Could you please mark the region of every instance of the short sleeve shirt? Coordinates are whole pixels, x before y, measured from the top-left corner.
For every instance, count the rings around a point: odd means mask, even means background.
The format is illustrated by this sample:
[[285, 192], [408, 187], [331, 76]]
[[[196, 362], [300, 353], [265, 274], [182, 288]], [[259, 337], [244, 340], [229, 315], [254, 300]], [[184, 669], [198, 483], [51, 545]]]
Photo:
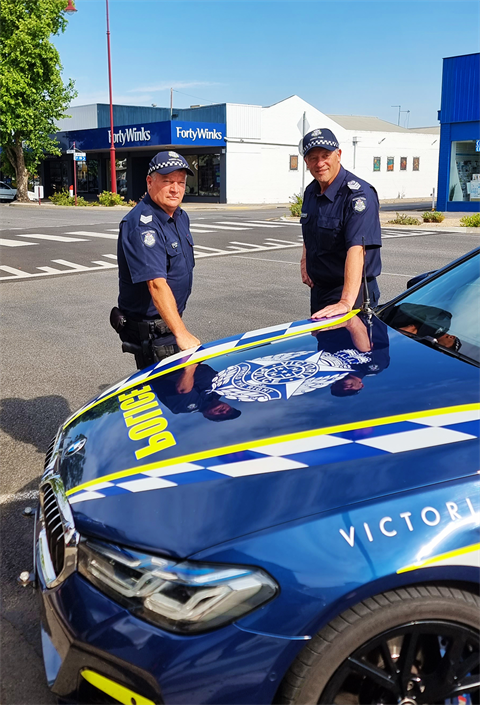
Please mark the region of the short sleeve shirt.
[[305, 191], [301, 217], [302, 231], [306, 252], [306, 261], [307, 273], [315, 284], [334, 288], [343, 284], [346, 256], [349, 248], [356, 245], [362, 245], [364, 239], [366, 250], [366, 277], [372, 279], [380, 274], [381, 268], [380, 248], [381, 244], [381, 233], [379, 217], [379, 203], [377, 193], [371, 185], [341, 167], [339, 174], [322, 195], [317, 180], [309, 184]]
[[159, 314], [153, 303], [146, 281], [158, 278], [164, 278], [172, 291], [180, 314], [185, 308], [187, 300], [191, 292], [194, 262], [193, 243], [190, 231], [188, 215], [181, 208], [177, 208], [172, 218], [147, 196], [121, 221], [117, 250], [119, 273], [119, 294], [118, 305], [121, 311], [138, 319], [158, 318]]

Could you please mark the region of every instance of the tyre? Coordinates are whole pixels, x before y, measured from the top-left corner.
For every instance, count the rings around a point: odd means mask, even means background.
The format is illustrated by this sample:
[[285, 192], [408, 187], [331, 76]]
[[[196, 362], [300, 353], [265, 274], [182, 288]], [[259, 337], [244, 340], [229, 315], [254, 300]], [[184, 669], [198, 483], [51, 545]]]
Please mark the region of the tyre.
[[286, 705], [319, 703], [333, 705], [401, 704], [406, 705], [420, 703], [431, 705], [444, 704], [478, 705], [480, 698], [479, 656], [480, 600], [478, 596], [459, 589], [428, 585], [387, 592], [368, 599], [345, 611], [319, 632], [298, 656], [288, 671], [278, 692], [276, 702]]

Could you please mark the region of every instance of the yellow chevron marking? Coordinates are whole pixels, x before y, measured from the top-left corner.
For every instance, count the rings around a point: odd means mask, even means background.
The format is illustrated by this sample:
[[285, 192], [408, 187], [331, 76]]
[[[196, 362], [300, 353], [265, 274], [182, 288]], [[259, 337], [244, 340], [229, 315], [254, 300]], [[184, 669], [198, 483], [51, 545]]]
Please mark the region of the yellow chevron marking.
[[235, 453], [246, 450], [253, 450], [258, 447], [280, 443], [287, 441], [312, 437], [383, 425], [450, 413], [478, 410], [480, 409], [480, 403], [476, 403], [435, 409], [431, 409], [351, 423], [299, 432], [226, 446], [143, 465], [121, 471], [97, 478], [77, 486], [66, 492], [67, 496], [82, 490], [92, 487], [97, 484], [127, 477], [140, 473], [164, 467], [170, 467], [182, 463], [199, 461], [225, 454]]
[[[404, 567], [397, 571], [397, 574], [399, 574], [439, 564], [447, 560], [475, 552], [480, 551], [480, 542], [472, 545], [438, 555], [428, 559], [420, 563]], [[476, 567], [477, 562], [470, 564]]]

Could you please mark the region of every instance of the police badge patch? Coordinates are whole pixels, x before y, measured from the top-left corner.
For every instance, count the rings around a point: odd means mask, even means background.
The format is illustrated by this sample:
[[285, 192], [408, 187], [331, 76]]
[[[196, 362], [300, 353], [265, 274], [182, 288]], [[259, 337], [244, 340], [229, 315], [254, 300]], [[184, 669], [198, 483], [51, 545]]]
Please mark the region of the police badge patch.
[[173, 151], [169, 151], [168, 154], [169, 156], [173, 158], [177, 158], [179, 157], [178, 153], [177, 153]]
[[312, 131], [311, 136], [312, 137], [322, 136], [321, 135], [322, 133], [320, 129], [316, 129]]
[[156, 241], [155, 235], [155, 231], [152, 230], [142, 231], [141, 235], [144, 246], [145, 245], [148, 247], [152, 247], [155, 245]]
[[357, 197], [359, 198], [356, 198], [352, 201], [354, 210], [359, 213], [365, 211], [366, 207], [366, 199], [362, 197]]
[[352, 190], [357, 190], [361, 188], [361, 185], [356, 181], [352, 180], [347, 183], [347, 186]]

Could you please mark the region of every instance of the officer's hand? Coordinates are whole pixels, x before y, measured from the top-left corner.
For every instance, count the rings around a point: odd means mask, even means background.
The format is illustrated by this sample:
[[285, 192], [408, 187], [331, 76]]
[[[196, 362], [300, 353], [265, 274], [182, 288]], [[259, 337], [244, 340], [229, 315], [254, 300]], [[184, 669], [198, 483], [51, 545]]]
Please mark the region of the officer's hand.
[[301, 274], [302, 282], [311, 288], [313, 288], [314, 284], [312, 280], [310, 278], [307, 272], [306, 267], [306, 263], [305, 259], [302, 259], [300, 265], [301, 263]]
[[186, 331], [176, 336], [176, 342], [181, 351], [186, 350], [191, 348], [196, 347], [200, 344], [200, 340], [193, 335], [187, 331]]
[[335, 304], [330, 305], [320, 310], [312, 315], [311, 318], [316, 320], [317, 319], [335, 317], [333, 316], [343, 315], [351, 311], [352, 308], [346, 301], [342, 300]]

